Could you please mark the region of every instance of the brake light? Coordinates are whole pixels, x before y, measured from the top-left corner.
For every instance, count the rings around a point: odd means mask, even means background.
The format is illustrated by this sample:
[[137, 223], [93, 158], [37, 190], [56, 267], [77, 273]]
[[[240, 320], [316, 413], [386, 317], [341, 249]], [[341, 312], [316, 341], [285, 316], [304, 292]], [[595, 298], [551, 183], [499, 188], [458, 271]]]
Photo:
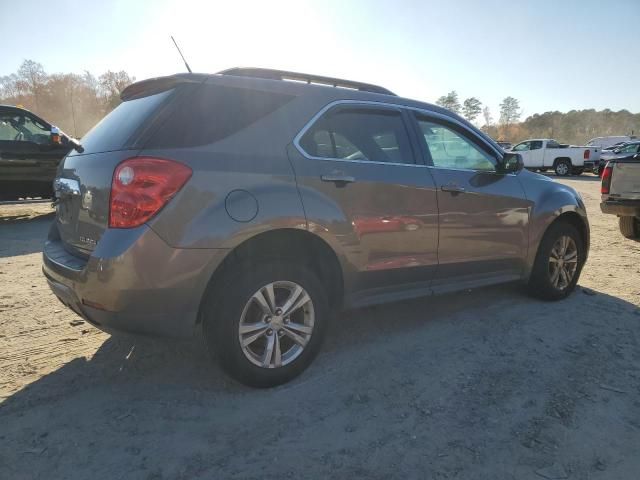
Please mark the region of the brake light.
[[601, 190], [601, 194], [609, 194], [613, 171], [613, 166], [608, 163], [603, 171], [602, 176]]
[[583, 158], [584, 160], [588, 160], [590, 157], [590, 151], [591, 150], [587, 149], [584, 151]]
[[168, 202], [185, 184], [192, 174], [192, 169], [182, 163], [165, 159], [149, 157], [134, 157], [121, 162], [114, 171], [111, 188], [109, 219], [109, 228], [130, 228], [138, 226], [146, 222], [162, 209]]

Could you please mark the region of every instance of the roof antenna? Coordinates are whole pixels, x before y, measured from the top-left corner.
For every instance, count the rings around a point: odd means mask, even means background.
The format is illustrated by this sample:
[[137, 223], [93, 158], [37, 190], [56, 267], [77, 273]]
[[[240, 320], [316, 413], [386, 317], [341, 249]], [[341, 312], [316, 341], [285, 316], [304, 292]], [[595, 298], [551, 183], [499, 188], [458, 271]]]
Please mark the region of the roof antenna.
[[173, 36], [170, 36], [183, 61], [185, 65], [188, 72], [191, 73], [192, 73], [192, 71], [184, 57]]

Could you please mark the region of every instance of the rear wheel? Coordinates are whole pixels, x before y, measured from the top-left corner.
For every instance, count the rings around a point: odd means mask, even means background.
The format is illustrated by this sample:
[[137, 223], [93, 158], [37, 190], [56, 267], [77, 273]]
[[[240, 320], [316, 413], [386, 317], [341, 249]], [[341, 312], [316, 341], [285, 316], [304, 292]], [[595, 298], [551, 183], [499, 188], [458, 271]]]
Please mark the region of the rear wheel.
[[640, 236], [640, 222], [637, 217], [624, 216], [620, 216], [619, 219], [619, 229], [623, 236], [629, 239], [638, 239]]
[[578, 231], [574, 226], [564, 222], [556, 222], [549, 227], [540, 244], [528, 286], [529, 292], [536, 297], [546, 300], [557, 300], [565, 298], [575, 289], [585, 258], [584, 244]]
[[554, 168], [556, 175], [561, 176], [567, 176], [570, 174], [571, 170], [571, 163], [570, 161], [565, 159], [560, 159], [562, 160], [558, 160]]
[[204, 332], [211, 351], [218, 356], [221, 366], [230, 376], [247, 385], [257, 387], [272, 387], [289, 381], [306, 369], [318, 353], [325, 335], [330, 313], [326, 293], [314, 272], [306, 266], [287, 261], [278, 261], [246, 266], [226, 280], [215, 293], [205, 313]]

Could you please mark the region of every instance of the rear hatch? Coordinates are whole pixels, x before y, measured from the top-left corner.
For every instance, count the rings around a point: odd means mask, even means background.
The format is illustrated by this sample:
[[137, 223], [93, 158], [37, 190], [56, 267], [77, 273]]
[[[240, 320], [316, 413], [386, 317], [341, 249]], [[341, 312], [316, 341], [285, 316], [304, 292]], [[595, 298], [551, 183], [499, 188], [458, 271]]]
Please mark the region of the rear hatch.
[[640, 200], [640, 160], [632, 159], [626, 160], [615, 160], [611, 182], [609, 198], [613, 199], [626, 200]]
[[170, 113], [172, 106], [179, 97], [190, 94], [191, 86], [202, 82], [203, 78], [198, 75], [179, 75], [139, 82], [128, 87], [122, 94], [123, 102], [110, 113], [80, 140], [85, 151], [79, 153], [74, 150], [61, 162], [55, 184], [57, 210], [56, 221], [61, 240], [69, 252], [87, 257], [94, 249], [108, 225], [111, 186], [114, 170], [120, 162], [135, 155], [141, 150], [145, 140]]

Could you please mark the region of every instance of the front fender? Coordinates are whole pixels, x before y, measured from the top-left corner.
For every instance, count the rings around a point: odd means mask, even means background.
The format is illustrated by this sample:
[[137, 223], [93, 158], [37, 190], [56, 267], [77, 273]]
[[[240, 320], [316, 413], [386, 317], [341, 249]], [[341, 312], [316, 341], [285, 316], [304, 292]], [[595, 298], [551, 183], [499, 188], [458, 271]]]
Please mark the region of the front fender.
[[529, 246], [525, 278], [528, 278], [534, 263], [540, 243], [549, 226], [562, 215], [571, 214], [577, 215], [584, 224], [586, 235], [585, 242], [588, 253], [589, 243], [589, 225], [585, 206], [580, 196], [573, 188], [537, 174], [531, 174], [531, 181], [523, 182], [527, 196], [532, 202], [533, 207], [530, 215]]

